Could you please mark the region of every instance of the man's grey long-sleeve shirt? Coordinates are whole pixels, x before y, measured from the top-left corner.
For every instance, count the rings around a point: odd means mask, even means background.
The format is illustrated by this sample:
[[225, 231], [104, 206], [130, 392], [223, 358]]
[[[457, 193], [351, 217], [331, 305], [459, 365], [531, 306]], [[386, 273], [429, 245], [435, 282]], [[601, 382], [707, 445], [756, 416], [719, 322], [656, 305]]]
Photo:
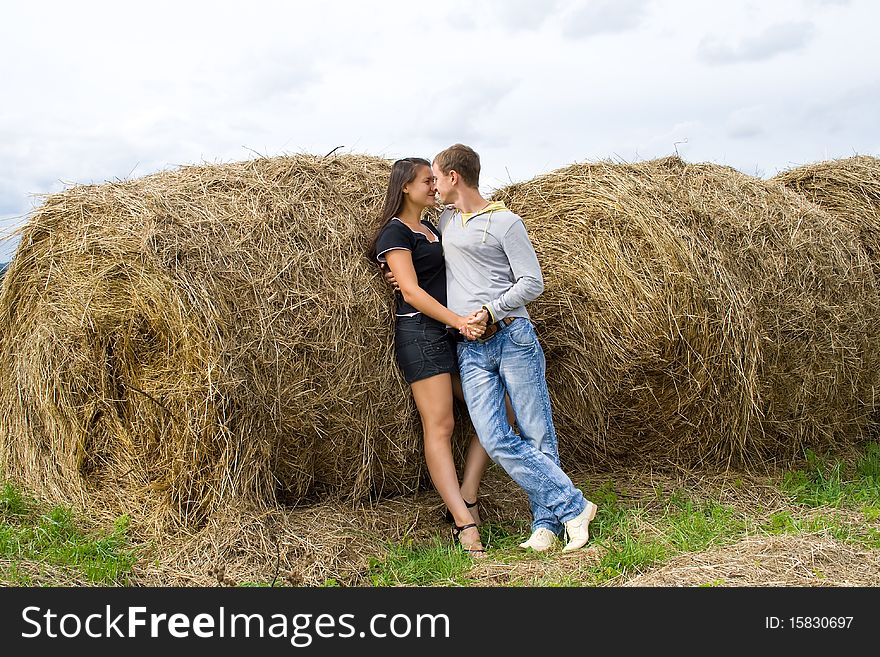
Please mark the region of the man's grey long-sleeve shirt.
[[501, 202], [494, 202], [481, 211], [472, 215], [464, 214], [453, 208], [444, 209], [439, 218], [439, 227], [442, 237], [447, 279], [447, 306], [459, 315], [466, 315], [484, 305], [492, 310], [494, 322], [507, 317], [529, 317], [525, 305], [538, 297], [544, 290], [543, 278], [535, 251], [520, 217], [506, 208]]

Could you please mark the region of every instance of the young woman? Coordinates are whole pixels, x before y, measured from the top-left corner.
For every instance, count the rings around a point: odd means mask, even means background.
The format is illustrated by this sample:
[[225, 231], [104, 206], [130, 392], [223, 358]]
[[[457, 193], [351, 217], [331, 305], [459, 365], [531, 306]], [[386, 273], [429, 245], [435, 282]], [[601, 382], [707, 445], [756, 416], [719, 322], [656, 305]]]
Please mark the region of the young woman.
[[460, 486], [452, 453], [451, 440], [454, 427], [453, 396], [463, 399], [458, 374], [456, 351], [448, 325], [469, 340], [481, 337], [486, 323], [478, 323], [472, 315], [466, 318], [446, 308], [446, 272], [439, 232], [427, 221], [422, 220], [424, 209], [435, 206], [435, 185], [430, 161], [420, 158], [405, 158], [394, 162], [383, 208], [368, 250], [368, 257], [375, 262], [386, 263], [397, 282], [398, 289], [395, 293], [395, 350], [397, 362], [411, 390], [422, 421], [427, 466], [434, 485], [446, 505], [453, 524], [453, 534], [462, 547], [476, 557], [485, 556], [478, 528], [479, 518], [476, 506], [479, 484], [490, 460], [475, 434], [468, 447], [462, 481]]

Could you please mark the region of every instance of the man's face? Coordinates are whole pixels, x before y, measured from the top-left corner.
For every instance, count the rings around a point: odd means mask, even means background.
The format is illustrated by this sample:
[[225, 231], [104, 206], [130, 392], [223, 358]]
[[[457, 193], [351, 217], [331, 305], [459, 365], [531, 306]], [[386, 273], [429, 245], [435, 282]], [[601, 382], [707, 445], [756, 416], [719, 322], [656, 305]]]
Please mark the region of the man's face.
[[435, 162], [432, 166], [438, 197], [441, 204], [450, 204], [455, 202], [456, 198], [455, 187], [452, 181], [452, 171], [445, 175]]

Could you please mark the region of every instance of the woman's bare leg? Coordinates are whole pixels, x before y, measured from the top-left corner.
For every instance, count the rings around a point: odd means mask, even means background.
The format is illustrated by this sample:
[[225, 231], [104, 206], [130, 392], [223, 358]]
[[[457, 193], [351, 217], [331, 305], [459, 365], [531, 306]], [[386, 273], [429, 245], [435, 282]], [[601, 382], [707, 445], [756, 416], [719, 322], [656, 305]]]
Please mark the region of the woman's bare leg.
[[[411, 383], [413, 395], [422, 420], [426, 461], [429, 473], [434, 485], [453, 517], [455, 525], [462, 526], [475, 522], [462, 497], [453, 457], [451, 440], [454, 426], [452, 387], [449, 374], [441, 374]], [[482, 548], [478, 529], [474, 527], [461, 532], [460, 541], [464, 548], [473, 550]]]

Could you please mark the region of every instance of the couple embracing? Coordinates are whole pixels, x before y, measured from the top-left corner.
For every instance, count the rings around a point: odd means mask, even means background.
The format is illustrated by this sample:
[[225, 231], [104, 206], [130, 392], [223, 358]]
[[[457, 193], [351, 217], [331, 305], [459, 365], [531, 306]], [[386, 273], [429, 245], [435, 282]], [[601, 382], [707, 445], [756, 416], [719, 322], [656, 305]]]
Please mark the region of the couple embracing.
[[[589, 541], [589, 525], [597, 510], [561, 469], [545, 373], [544, 354], [525, 306], [543, 293], [543, 279], [537, 257], [521, 218], [498, 202], [488, 202], [479, 191], [480, 158], [468, 145], [456, 144], [439, 153], [432, 162], [419, 158], [405, 158], [394, 162], [383, 208], [368, 250], [368, 257], [382, 264], [389, 282], [395, 285], [395, 350], [397, 363], [410, 387], [422, 421], [426, 461], [432, 482], [445, 503], [457, 542], [474, 557], [485, 557], [479, 530], [478, 494], [480, 482], [490, 459], [500, 465], [527, 493], [532, 513], [531, 536], [519, 547], [541, 551], [549, 549], [565, 534], [564, 552], [581, 548]], [[476, 432], [467, 450], [460, 484], [450, 442], [454, 428], [453, 397], [464, 399]], [[443, 208], [436, 227], [422, 218], [425, 208], [435, 207], [438, 196]]]

